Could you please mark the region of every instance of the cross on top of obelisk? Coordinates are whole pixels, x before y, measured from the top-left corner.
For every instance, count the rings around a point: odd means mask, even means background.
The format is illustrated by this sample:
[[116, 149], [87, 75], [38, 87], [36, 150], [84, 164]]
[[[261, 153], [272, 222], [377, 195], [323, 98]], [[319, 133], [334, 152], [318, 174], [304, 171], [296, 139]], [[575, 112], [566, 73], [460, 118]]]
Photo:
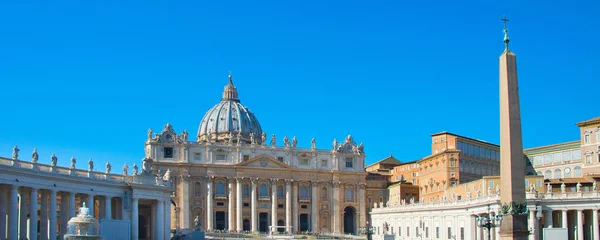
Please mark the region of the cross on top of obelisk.
[[504, 17], [501, 19], [504, 23], [504, 30], [503, 28], [504, 36], [504, 42], [506, 46], [507, 51], [508, 49], [508, 44], [510, 40], [509, 41], [508, 33], [507, 22], [509, 21], [506, 16], [505, 14]]

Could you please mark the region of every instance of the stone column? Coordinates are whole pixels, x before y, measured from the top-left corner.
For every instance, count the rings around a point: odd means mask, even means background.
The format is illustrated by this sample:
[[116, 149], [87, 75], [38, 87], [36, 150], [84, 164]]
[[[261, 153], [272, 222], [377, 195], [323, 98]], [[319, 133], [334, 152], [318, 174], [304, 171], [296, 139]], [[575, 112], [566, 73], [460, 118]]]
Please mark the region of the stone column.
[[562, 223], [561, 227], [564, 228], [568, 228], [568, 210], [562, 210], [562, 216], [561, 221], [562, 219]]
[[272, 226], [271, 229], [269, 231], [273, 232], [273, 233], [277, 231], [277, 229], [272, 227], [277, 225], [277, 182], [275, 179], [271, 179], [271, 226]]
[[40, 235], [39, 239], [42, 240], [48, 240], [48, 206], [49, 192], [46, 190], [41, 190], [41, 196], [40, 217]]
[[49, 239], [51, 240], [55, 240], [57, 235], [57, 206], [57, 194], [56, 190], [50, 190], [50, 195], [49, 220]]
[[[577, 239], [579, 240], [583, 240], [584, 238], [583, 218], [583, 210], [579, 209], [578, 211], [577, 209]], [[599, 222], [595, 222], [594, 225], [597, 225], [598, 223]]]
[[33, 188], [32, 187], [30, 194], [30, 201], [29, 208], [30, 206], [29, 223], [29, 239], [37, 239], [38, 237], [37, 225], [38, 217], [38, 193], [37, 189]]
[[190, 195], [189, 197], [190, 191], [189, 184], [190, 178], [186, 176], [181, 176], [180, 179], [182, 191], [181, 192], [180, 207], [181, 207], [180, 214], [180, 226], [185, 229], [193, 227], [194, 226], [190, 226], [190, 204], [189, 206], [190, 199]]
[[536, 225], [537, 221], [535, 215], [535, 210], [529, 210], [529, 223], [531, 228], [535, 230], [532, 232], [529, 237], [530, 240], [537, 240], [537, 233], [538, 229]]
[[112, 218], [112, 197], [110, 196], [106, 196], [105, 199], [105, 218], [109, 220], [113, 219]]
[[206, 180], [207, 193], [206, 197], [207, 207], [206, 215], [207, 213], [207, 220], [206, 224], [207, 228], [206, 230], [209, 232], [213, 230], [213, 213], [214, 215], [213, 208], [213, 200], [214, 198], [212, 188], [213, 190], [213, 177], [209, 176]]
[[[291, 219], [292, 212], [291, 205], [292, 197], [291, 190], [291, 180], [286, 180], [286, 227], [292, 226]], [[287, 228], [286, 229], [286, 231], [290, 231], [293, 229]]]
[[332, 207], [333, 211], [332, 215], [333, 223], [333, 233], [336, 234], [340, 234], [340, 216], [341, 216], [339, 203], [343, 201], [344, 200], [339, 197], [340, 196], [339, 192], [340, 182], [334, 181], [332, 185], [333, 185], [333, 189], [332, 193], [333, 195], [331, 199]]
[[228, 227], [228, 231], [232, 231], [235, 230], [235, 226], [234, 207], [234, 194], [233, 189], [234, 179], [232, 178], [228, 178]]
[[20, 194], [19, 225], [19, 235], [20, 239], [24, 239], [27, 238], [28, 233], [27, 232], [27, 223], [28, 217], [27, 219], [28, 211], [28, 194], [27, 190], [23, 187], [21, 187]]
[[60, 216], [60, 228], [59, 232], [60, 234], [59, 238], [64, 240], [64, 234], [66, 234], [68, 229], [67, 226], [70, 219], [69, 216], [69, 212], [68, 205], [66, 204], [68, 196], [68, 193], [63, 192], [61, 195]]
[[366, 224], [366, 202], [365, 198], [366, 194], [366, 183], [360, 183], [359, 186], [359, 193], [358, 191], [359, 197], [359, 205], [360, 219], [358, 227], [359, 226], [365, 226]]
[[[93, 215], [95, 214], [94, 199], [94, 195], [90, 193], [87, 198], [87, 202], [86, 204], [90, 211], [89, 212], [92, 217], [96, 217]], [[52, 238], [51, 240], [53, 240]]]
[[11, 189], [8, 211], [9, 209], [8, 218], [8, 240], [18, 240], [18, 214], [19, 216], [18, 209], [19, 205], [18, 190], [18, 186], [13, 185], [12, 184]]
[[319, 228], [318, 225], [319, 205], [320, 205], [317, 197], [317, 193], [318, 181], [312, 181], [311, 184], [312, 189], [311, 196], [311, 211], [312, 209], [311, 216], [311, 223], [310, 225], [313, 232], [317, 232]]
[[252, 201], [251, 208], [251, 231], [254, 233], [258, 232], [257, 231], [257, 196], [256, 189], [257, 179], [251, 179], [251, 203]]
[[164, 230], [165, 230], [164, 225], [165, 227], [164, 220], [165, 222], [164, 206], [164, 202], [162, 199], [158, 199], [156, 203], [156, 221], [155, 225], [157, 230], [157, 237], [155, 238], [160, 238], [164, 236], [165, 235]]
[[138, 230], [139, 226], [138, 227], [139, 223], [138, 202], [138, 198], [132, 198], [131, 224], [131, 233], [132, 240], [138, 240], [139, 238], [139, 234]]
[[171, 231], [171, 203], [170, 199], [168, 199], [162, 202], [163, 205], [164, 203], [164, 209], [165, 213], [164, 218], [164, 228], [165, 230], [164, 239], [170, 239]]
[[71, 192], [69, 194], [69, 219], [75, 217], [76, 215], [76, 207], [77, 209], [76, 202], [76, 197], [75, 193]]
[[547, 228], [553, 228], [553, 210], [547, 210], [546, 218], [544, 219], [546, 223]]
[[242, 180], [241, 178], [237, 178], [236, 195], [236, 222], [236, 230], [240, 233], [243, 229], [242, 206], [243, 194], [242, 189], [243, 191], [243, 185]]
[[2, 239], [6, 237], [6, 233], [7, 229], [6, 230], [7, 223], [6, 225], [7, 211], [7, 196], [6, 189], [1, 186], [0, 187], [0, 239]]
[[593, 238], [591, 239], [600, 239], [599, 227], [598, 223], [599, 223], [598, 213], [598, 209], [592, 209], [592, 215], [593, 219], [592, 223], [593, 231]]
[[293, 225], [293, 232], [298, 231], [299, 231], [299, 226], [298, 207], [298, 203], [299, 199], [298, 192], [298, 181], [293, 181], [292, 184], [292, 190], [293, 208], [293, 217], [292, 221]]

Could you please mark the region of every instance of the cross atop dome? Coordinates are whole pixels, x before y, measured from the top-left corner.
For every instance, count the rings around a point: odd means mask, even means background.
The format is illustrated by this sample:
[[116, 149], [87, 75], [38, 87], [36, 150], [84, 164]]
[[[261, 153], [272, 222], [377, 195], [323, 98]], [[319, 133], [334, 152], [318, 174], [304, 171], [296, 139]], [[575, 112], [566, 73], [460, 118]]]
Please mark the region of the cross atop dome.
[[223, 100], [230, 100], [237, 101], [239, 102], [237, 90], [233, 83], [231, 71], [229, 71], [229, 75], [228, 76], [229, 80], [228, 84], [224, 87], [223, 95]]

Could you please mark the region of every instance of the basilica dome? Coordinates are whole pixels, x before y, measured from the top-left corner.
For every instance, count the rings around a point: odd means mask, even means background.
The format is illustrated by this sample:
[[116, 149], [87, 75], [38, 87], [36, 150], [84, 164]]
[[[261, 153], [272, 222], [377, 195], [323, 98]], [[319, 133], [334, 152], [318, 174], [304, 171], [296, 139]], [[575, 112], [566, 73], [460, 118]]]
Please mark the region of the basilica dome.
[[251, 136], [256, 142], [260, 143], [261, 136], [263, 132], [257, 119], [251, 111], [247, 107], [240, 103], [236, 87], [233, 84], [231, 75], [229, 75], [229, 82], [224, 88], [221, 101], [206, 112], [200, 124], [197, 137], [198, 142], [234, 142], [251, 143]]

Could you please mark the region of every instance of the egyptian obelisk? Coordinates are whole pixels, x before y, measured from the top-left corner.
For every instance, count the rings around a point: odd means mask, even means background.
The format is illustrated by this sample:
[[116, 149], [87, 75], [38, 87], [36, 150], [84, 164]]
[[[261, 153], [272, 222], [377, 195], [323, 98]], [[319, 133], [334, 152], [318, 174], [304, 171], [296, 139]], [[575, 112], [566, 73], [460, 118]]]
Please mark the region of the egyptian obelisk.
[[[521, 204], [525, 203], [525, 188], [524, 184], [525, 170], [525, 162], [522, 144], [522, 135], [521, 128], [520, 107], [516, 61], [516, 55], [510, 51], [508, 46], [509, 40], [506, 24], [508, 20], [504, 16], [504, 37], [505, 49], [500, 58], [499, 68], [500, 112], [500, 131], [501, 185], [501, 203], [511, 205], [512, 203]], [[500, 230], [500, 238], [504, 240], [512, 239], [527, 240], [529, 235], [526, 215], [510, 213], [505, 215]]]

